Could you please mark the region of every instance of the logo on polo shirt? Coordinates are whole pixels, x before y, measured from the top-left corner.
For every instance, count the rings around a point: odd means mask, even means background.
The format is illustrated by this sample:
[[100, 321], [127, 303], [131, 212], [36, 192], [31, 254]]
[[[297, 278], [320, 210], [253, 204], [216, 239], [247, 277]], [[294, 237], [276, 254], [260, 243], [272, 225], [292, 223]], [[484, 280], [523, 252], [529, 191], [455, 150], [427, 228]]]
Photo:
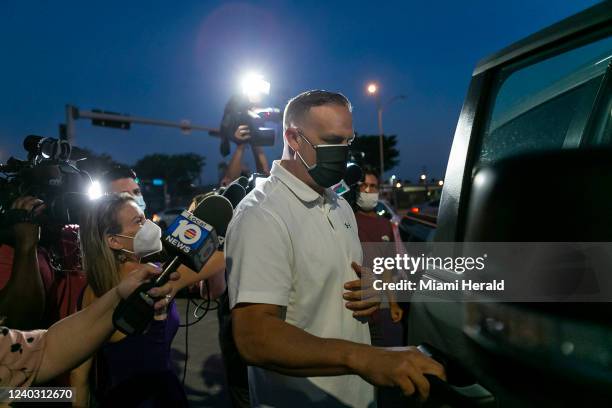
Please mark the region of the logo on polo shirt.
[[344, 224], [347, 229], [350, 229], [351, 227], [350, 223], [345, 222]]

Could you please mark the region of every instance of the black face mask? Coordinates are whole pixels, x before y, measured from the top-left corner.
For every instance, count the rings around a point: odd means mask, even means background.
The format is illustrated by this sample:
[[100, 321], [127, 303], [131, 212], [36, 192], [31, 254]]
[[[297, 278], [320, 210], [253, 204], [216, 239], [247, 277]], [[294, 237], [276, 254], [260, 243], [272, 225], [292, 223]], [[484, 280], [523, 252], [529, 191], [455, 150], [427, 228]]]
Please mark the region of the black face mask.
[[332, 145], [314, 145], [300, 133], [300, 136], [309, 144], [313, 147], [316, 153], [316, 164], [309, 166], [298, 152], [296, 152], [307, 169], [309, 174], [318, 185], [325, 188], [329, 188], [342, 180], [345, 174], [348, 160], [348, 153], [349, 149], [348, 145], [342, 145], [338, 144]]

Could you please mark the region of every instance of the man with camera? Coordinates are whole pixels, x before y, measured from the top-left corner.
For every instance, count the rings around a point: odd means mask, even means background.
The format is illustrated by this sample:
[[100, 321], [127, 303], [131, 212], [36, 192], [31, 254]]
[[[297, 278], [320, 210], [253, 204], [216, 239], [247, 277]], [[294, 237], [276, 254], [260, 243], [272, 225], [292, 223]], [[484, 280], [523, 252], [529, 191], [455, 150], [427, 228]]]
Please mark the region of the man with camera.
[[375, 311], [377, 301], [368, 298], [370, 292], [360, 284], [362, 254], [354, 214], [348, 203], [328, 188], [342, 180], [347, 163], [348, 145], [354, 136], [350, 103], [343, 95], [325, 91], [309, 91], [296, 96], [286, 106], [284, 120], [284, 150], [282, 160], [274, 162], [270, 177], [247, 196], [237, 208], [226, 237], [226, 261], [235, 340], [241, 354], [249, 364], [249, 384], [253, 406], [294, 407], [318, 405], [329, 407], [367, 407], [374, 403], [374, 391], [371, 384], [401, 387], [404, 393], [427, 397], [430, 388], [424, 373], [444, 377], [443, 367], [413, 348], [399, 353], [371, 347], [367, 322], [361, 318]]
[[5, 323], [17, 329], [30, 329], [42, 327], [46, 303], [46, 293], [50, 287], [53, 279], [53, 275], [46, 252], [38, 248], [38, 244], [40, 236], [40, 227], [33, 221], [44, 210], [45, 206], [41, 200], [31, 196], [24, 196], [16, 199], [13, 203], [9, 212], [10, 221], [11, 225], [6, 225], [8, 236], [6, 242], [0, 243], [0, 279], [3, 284], [0, 294], [0, 319], [6, 318]]

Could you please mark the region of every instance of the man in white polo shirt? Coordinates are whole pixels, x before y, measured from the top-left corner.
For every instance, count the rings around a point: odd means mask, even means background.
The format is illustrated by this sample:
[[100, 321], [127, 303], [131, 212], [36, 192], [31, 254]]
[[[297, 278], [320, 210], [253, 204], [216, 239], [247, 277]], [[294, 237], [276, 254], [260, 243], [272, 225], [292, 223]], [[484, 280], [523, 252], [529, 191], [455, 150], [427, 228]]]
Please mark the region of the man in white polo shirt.
[[373, 385], [400, 386], [406, 394], [418, 393], [422, 397], [428, 396], [429, 384], [423, 374], [429, 373], [444, 377], [443, 367], [415, 350], [394, 352], [372, 347], [367, 322], [358, 318], [374, 310], [368, 300], [359, 300], [362, 291], [346, 292], [359, 273], [362, 254], [354, 215], [348, 203], [328, 189], [343, 177], [348, 155], [348, 145], [354, 136], [350, 103], [343, 95], [324, 91], [309, 91], [296, 96], [286, 106], [284, 120], [284, 150], [282, 160], [274, 161], [270, 177], [247, 196], [238, 207], [227, 232], [225, 249], [235, 342], [242, 356], [249, 364], [249, 381], [252, 406], [295, 407], [316, 405], [328, 407], [367, 407], [375, 405]]

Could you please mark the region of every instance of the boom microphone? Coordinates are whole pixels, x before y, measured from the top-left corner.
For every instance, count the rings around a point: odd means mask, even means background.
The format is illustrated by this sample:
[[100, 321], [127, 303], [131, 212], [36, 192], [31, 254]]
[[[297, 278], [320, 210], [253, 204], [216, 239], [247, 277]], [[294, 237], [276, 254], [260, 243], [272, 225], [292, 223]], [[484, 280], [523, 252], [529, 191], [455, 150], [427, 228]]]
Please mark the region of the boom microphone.
[[215, 194], [204, 199], [192, 213], [185, 210], [172, 222], [165, 232], [162, 238], [166, 251], [173, 258], [156, 280], [143, 284], [126, 299], [121, 301], [113, 313], [113, 323], [116, 329], [127, 335], [134, 334], [141, 334], [145, 331], [153, 317], [153, 306], [155, 299], [146, 294], [151, 288], [161, 286], [167, 282], [171, 273], [173, 272], [182, 264], [195, 271], [199, 271], [218, 248], [220, 237], [224, 236], [233, 213], [232, 205], [227, 198]]
[[[246, 191], [244, 187], [238, 182], [239, 178], [233, 182], [225, 189], [221, 195], [229, 200], [234, 209], [246, 195]], [[245, 177], [241, 177], [247, 180], [247, 184], [248, 186], [248, 181]]]
[[362, 170], [360, 166], [354, 163], [351, 163], [347, 166], [344, 178], [345, 183], [350, 187], [355, 185], [362, 179], [363, 175]]

